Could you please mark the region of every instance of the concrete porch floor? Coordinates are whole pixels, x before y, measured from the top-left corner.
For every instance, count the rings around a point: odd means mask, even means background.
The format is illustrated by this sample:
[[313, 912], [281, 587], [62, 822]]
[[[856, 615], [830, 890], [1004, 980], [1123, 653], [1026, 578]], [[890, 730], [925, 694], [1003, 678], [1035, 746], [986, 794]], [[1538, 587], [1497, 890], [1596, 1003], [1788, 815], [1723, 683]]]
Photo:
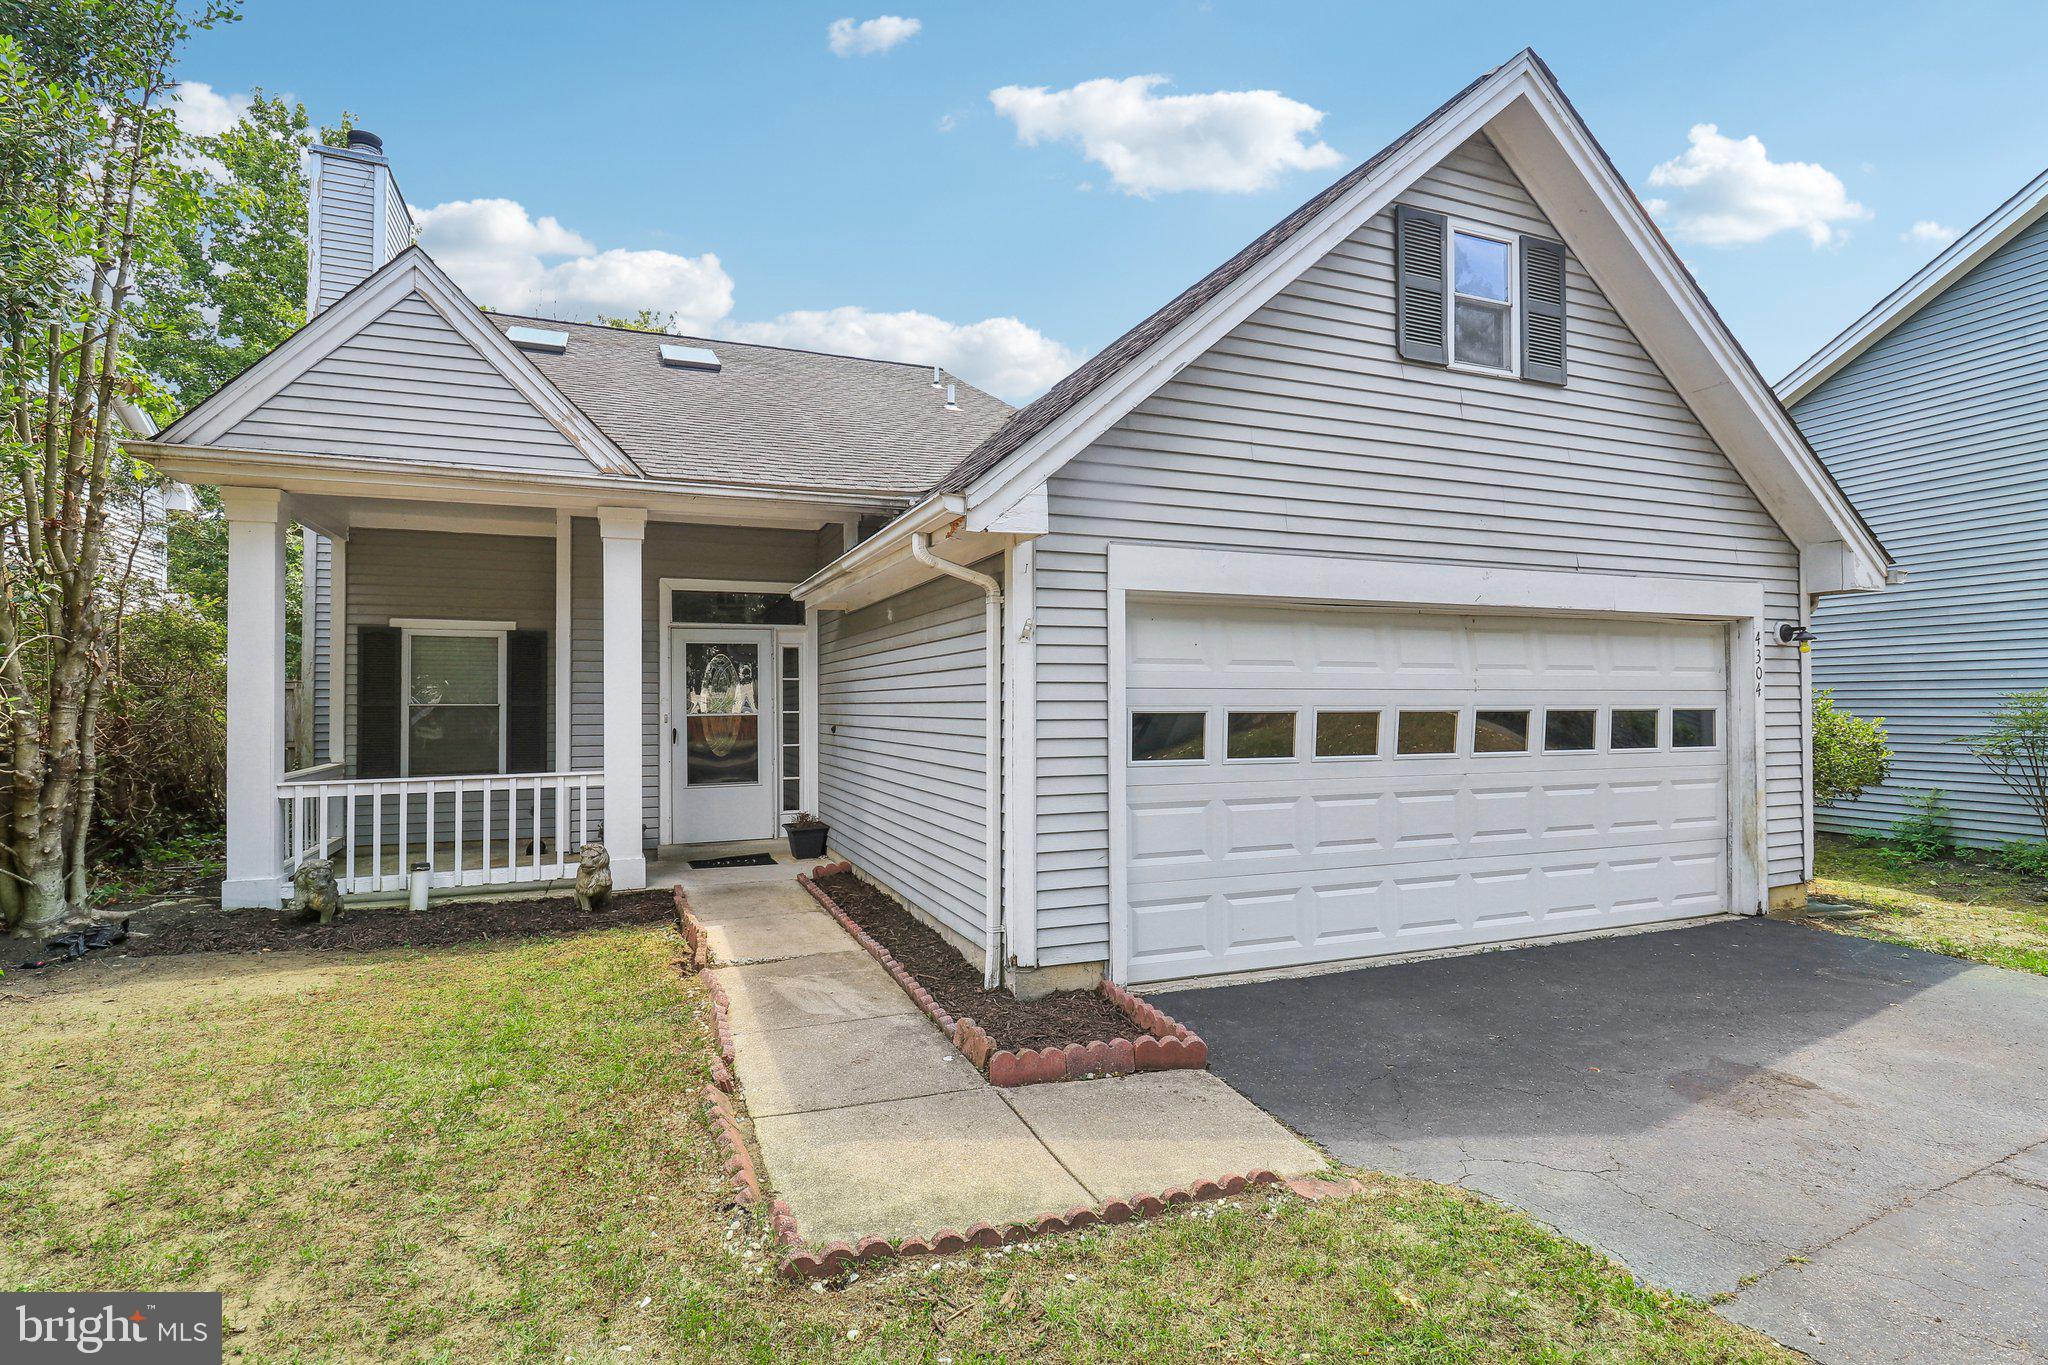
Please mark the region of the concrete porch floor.
[[998, 1224], [1263, 1168], [1288, 1177], [1322, 1170], [1322, 1156], [1211, 1073], [1178, 1071], [1008, 1089], [993, 1087], [916, 1008], [891, 978], [794, 883], [799, 867], [783, 857], [773, 866], [698, 871], [684, 866], [658, 869], [659, 884], [680, 884], [710, 937], [715, 977], [728, 995], [741, 1093], [772, 1188], [791, 1205], [803, 1236], [811, 1242], [921, 1236], [985, 1221]]

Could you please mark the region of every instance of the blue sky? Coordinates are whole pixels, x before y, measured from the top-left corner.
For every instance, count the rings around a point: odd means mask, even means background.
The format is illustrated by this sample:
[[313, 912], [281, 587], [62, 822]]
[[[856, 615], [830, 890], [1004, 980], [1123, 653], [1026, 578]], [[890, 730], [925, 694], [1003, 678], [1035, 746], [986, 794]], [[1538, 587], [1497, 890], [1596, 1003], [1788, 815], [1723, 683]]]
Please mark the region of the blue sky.
[[350, 110], [381, 135], [414, 211], [430, 210], [426, 242], [481, 303], [567, 315], [620, 310], [628, 297], [678, 313], [685, 329], [939, 361], [1016, 400], [1092, 352], [1464, 85], [1526, 44], [1538, 48], [1637, 192], [1666, 201], [1666, 229], [1764, 372], [1774, 380], [1939, 249], [1939, 229], [1965, 229], [2048, 164], [2048, 103], [2038, 97], [2048, 5], [2004, 4], [1409, 5], [1142, 0], [1023, 4], [890, 2], [888, 9], [768, 3], [302, 3], [250, 0], [244, 21], [196, 38], [183, 69], [197, 121], [254, 86], [296, 95], [323, 121]]

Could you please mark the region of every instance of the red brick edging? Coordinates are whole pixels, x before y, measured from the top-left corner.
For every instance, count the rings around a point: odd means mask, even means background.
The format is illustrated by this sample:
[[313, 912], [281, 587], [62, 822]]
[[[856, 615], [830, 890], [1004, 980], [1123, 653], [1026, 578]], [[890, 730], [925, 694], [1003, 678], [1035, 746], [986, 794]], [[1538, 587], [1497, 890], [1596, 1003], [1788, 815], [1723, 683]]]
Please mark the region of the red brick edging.
[[1028, 1220], [995, 1224], [980, 1222], [963, 1231], [945, 1228], [929, 1237], [915, 1237], [896, 1242], [877, 1236], [860, 1238], [857, 1244], [837, 1241], [815, 1250], [804, 1245], [786, 1201], [775, 1200], [770, 1221], [776, 1238], [788, 1251], [779, 1267], [786, 1278], [801, 1280], [836, 1274], [856, 1264], [908, 1257], [953, 1254], [974, 1247], [991, 1248], [1053, 1233], [1076, 1230], [1098, 1224], [1122, 1224], [1138, 1217], [1155, 1216], [1174, 1206], [1223, 1198], [1279, 1181], [1274, 1172], [1263, 1170], [1197, 1181], [1193, 1185], [1125, 1199], [1110, 1200], [1097, 1207], [1078, 1206], [1063, 1213], [1045, 1213]]
[[727, 1154], [721, 1170], [731, 1178], [736, 1198], [749, 1207], [757, 1207], [763, 1200], [763, 1189], [740, 1128], [737, 1113], [729, 1096], [720, 1089], [708, 1086], [703, 1089], [703, 1105], [714, 1132]]
[[848, 862], [815, 866], [810, 876], [799, 874], [797, 881], [883, 967], [954, 1043], [964, 1057], [995, 1085], [1009, 1087], [1064, 1080], [1088, 1075], [1127, 1074], [1139, 1071], [1206, 1068], [1209, 1048], [1200, 1036], [1123, 987], [1106, 980], [1099, 984], [1099, 993], [1149, 1036], [1137, 1040], [1119, 1039], [1023, 1050], [995, 1049], [990, 1036], [971, 1018], [956, 1019], [945, 1011], [907, 969], [832, 900], [814, 879], [853, 870]]
[[683, 964], [687, 971], [695, 972], [710, 964], [710, 953], [707, 931], [691, 910], [682, 889], [679, 885], [673, 890], [680, 931], [688, 949], [688, 955]]

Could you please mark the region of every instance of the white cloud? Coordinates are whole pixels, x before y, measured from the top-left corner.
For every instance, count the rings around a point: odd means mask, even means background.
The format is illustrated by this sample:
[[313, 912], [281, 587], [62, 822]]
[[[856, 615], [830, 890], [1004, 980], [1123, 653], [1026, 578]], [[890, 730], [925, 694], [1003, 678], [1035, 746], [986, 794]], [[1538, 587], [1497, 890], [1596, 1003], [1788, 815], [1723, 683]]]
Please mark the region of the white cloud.
[[731, 312], [734, 282], [711, 252], [693, 257], [657, 250], [599, 249], [552, 217], [532, 218], [521, 204], [507, 199], [478, 199], [445, 203], [416, 214], [420, 243], [478, 303], [510, 312], [542, 312], [551, 316], [587, 320], [599, 315], [633, 315], [643, 309], [674, 315], [680, 329], [702, 331]]
[[1019, 140], [1026, 145], [1063, 140], [1078, 143], [1084, 156], [1107, 169], [1116, 187], [1135, 197], [1189, 190], [1247, 193], [1267, 189], [1286, 171], [1324, 169], [1342, 163], [1341, 154], [1313, 137], [1324, 113], [1272, 90], [1228, 91], [1189, 95], [1161, 95], [1154, 92], [1168, 80], [1159, 74], [1095, 80], [1055, 92], [1043, 87], [1004, 86], [989, 93], [995, 111], [1015, 123]]
[[191, 136], [214, 136], [226, 131], [240, 121], [254, 102], [250, 93], [220, 93], [206, 82], [184, 81], [174, 86], [171, 92], [174, 118], [182, 131]]
[[1870, 217], [1869, 210], [1849, 198], [1841, 179], [1817, 163], [1771, 161], [1762, 142], [1754, 134], [1738, 140], [1722, 135], [1715, 124], [1703, 123], [1689, 129], [1687, 151], [1650, 171], [1649, 185], [1666, 191], [1669, 197], [1647, 201], [1652, 213], [1667, 221], [1677, 234], [1709, 246], [1749, 245], [1787, 231], [1803, 233], [1816, 248], [1836, 241], [1840, 230], [1836, 225]]
[[1081, 357], [1014, 317], [991, 318], [960, 325], [919, 311], [875, 312], [846, 305], [832, 309], [788, 312], [770, 321], [727, 325], [720, 332], [736, 340], [941, 366], [982, 388], [1012, 401], [1022, 401], [1044, 390], [1074, 367]]
[[1919, 244], [1942, 246], [1954, 241], [1960, 234], [1960, 230], [1931, 220], [1920, 220], [1913, 223], [1901, 236], [1902, 241]]
[[833, 21], [828, 27], [828, 44], [832, 52], [839, 57], [861, 56], [885, 53], [918, 34], [922, 27], [920, 19], [883, 15], [869, 20], [857, 22], [849, 17]]

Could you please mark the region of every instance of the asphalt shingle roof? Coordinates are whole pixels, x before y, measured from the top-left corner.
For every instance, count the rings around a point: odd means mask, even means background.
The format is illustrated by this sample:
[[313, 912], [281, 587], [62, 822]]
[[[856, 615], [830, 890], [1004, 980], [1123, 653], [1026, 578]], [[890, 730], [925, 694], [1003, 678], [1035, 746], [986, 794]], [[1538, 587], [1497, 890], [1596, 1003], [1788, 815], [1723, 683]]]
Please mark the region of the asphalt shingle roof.
[[[668, 335], [491, 312], [488, 319], [502, 330], [529, 325], [568, 333], [570, 343], [561, 355], [527, 350], [527, 357], [652, 479], [916, 496], [928, 490], [1009, 418], [1011, 406], [953, 376], [959, 411], [945, 411], [943, 390], [932, 388], [930, 367], [717, 340]], [[658, 349], [667, 342], [712, 349], [722, 364], [717, 372], [664, 366]]]

